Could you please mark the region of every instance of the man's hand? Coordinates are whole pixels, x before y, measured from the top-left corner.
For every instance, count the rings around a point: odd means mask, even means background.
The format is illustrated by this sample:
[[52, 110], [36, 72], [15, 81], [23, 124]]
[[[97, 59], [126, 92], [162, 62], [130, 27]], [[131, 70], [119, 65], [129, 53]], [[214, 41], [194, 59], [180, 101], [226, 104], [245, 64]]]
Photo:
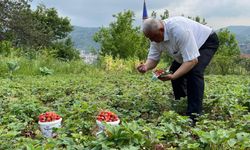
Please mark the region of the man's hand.
[[159, 62], [151, 59], [146, 59], [148, 60], [144, 63], [141, 62], [140, 65], [137, 66], [137, 70], [141, 73], [143, 73], [147, 72], [147, 71], [152, 69], [156, 67], [158, 63]]
[[147, 68], [145, 64], [141, 64], [137, 66], [137, 70], [141, 73], [143, 73], [147, 72]]
[[158, 77], [159, 80], [164, 81], [173, 80], [174, 79], [174, 75], [173, 74], [169, 74], [163, 77]]

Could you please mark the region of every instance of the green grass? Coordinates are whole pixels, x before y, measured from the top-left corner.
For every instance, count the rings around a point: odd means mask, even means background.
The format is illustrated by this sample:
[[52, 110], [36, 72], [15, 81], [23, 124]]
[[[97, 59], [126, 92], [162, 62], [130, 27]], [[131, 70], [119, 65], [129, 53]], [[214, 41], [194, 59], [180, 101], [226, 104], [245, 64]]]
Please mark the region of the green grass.
[[79, 60], [67, 62], [52, 58], [45, 58], [41, 57], [36, 59], [28, 59], [23, 57], [15, 58], [10, 58], [2, 57], [0, 61], [0, 69], [1, 73], [0, 74], [1, 76], [5, 76], [9, 74], [9, 70], [7, 64], [7, 62], [17, 62], [20, 68], [16, 71], [13, 73], [16, 75], [26, 75], [30, 76], [37, 75], [41, 75], [40, 68], [41, 67], [46, 67], [53, 70], [54, 74], [58, 75], [59, 74], [77, 74], [87, 72], [85, 71], [93, 67], [89, 65], [88, 65], [83, 62], [83, 60]]

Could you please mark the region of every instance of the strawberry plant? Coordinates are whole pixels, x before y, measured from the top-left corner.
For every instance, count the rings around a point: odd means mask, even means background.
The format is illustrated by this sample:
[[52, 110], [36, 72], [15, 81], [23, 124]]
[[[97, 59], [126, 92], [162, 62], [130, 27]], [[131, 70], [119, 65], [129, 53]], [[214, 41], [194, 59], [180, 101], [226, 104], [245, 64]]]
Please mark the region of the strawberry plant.
[[[204, 109], [203, 114], [199, 117], [195, 127], [190, 127], [190, 119], [184, 114], [186, 107], [186, 99], [175, 101], [172, 93], [171, 84], [168, 82], [152, 82], [149, 74], [141, 75], [123, 72], [104, 72], [103, 70], [92, 68], [88, 70], [86, 66], [84, 73], [80, 74], [59, 75], [47, 76], [16, 76], [15, 80], [1, 78], [0, 97], [0, 149], [92, 149], [152, 149], [156, 148], [167, 149], [250, 149], [249, 140], [250, 116], [248, 104], [249, 100], [249, 90], [250, 80], [249, 76], [225, 76], [213, 75], [205, 76], [206, 87], [204, 97]], [[38, 118], [39, 114], [50, 110], [55, 110], [63, 119], [63, 126], [56, 129], [57, 136], [54, 138], [44, 138], [42, 133], [39, 129]], [[96, 136], [98, 128], [96, 120], [103, 121], [105, 128], [105, 132]], [[104, 122], [115, 121], [118, 119], [123, 119], [119, 126], [114, 127]], [[43, 121], [53, 121], [53, 116], [48, 119], [45, 117], [39, 118]], [[99, 110], [111, 110], [109, 111], [99, 112]]]

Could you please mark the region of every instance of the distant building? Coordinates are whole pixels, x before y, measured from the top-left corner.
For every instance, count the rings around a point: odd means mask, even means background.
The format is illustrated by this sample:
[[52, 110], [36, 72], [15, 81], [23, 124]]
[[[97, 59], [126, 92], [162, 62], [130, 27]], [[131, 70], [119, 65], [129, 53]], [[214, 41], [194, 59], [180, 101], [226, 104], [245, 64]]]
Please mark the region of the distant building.
[[241, 53], [244, 54], [250, 54], [250, 43], [240, 43], [239, 46], [241, 50]]
[[83, 60], [85, 63], [90, 64], [94, 64], [92, 63], [96, 62], [98, 56], [94, 54], [85, 52], [84, 51], [80, 51], [80, 56]]
[[243, 58], [250, 58], [250, 54], [241, 54], [240, 57]]

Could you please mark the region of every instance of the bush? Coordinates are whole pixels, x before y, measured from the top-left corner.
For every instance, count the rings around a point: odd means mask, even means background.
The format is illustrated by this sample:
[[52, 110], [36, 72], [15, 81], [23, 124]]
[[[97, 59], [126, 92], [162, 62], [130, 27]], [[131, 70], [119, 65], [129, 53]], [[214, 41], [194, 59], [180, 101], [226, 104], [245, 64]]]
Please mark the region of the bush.
[[123, 71], [132, 73], [133, 72], [137, 72], [136, 67], [139, 63], [140, 62], [138, 58], [132, 57], [131, 57], [127, 59], [114, 58], [110, 55], [105, 55], [107, 56], [103, 56], [99, 57], [99, 67], [100, 67], [106, 71], [115, 71], [113, 72], [119, 71]]
[[51, 48], [47, 49], [49, 54], [54, 57], [62, 60], [68, 61], [78, 59], [80, 58], [80, 52], [73, 47], [73, 43], [72, 43], [71, 39], [66, 39], [65, 41], [55, 42]]
[[219, 74], [223, 75], [232, 74], [240, 75], [240, 74], [244, 75], [245, 74], [249, 74], [250, 69], [250, 59], [245, 58], [241, 58], [238, 56], [228, 56], [216, 55], [212, 60], [208, 67], [207, 66], [206, 73], [209, 74]]
[[95, 34], [94, 39], [96, 42], [100, 43], [100, 53], [103, 55], [110, 55], [114, 58], [121, 58], [126, 59], [130, 57], [134, 57], [135, 56], [143, 60], [146, 56], [148, 47], [149, 47], [149, 42], [145, 37], [142, 32], [141, 32], [139, 27], [134, 27], [133, 25], [134, 17], [134, 13], [131, 11], [125, 11], [117, 14], [112, 16], [115, 17], [115, 21], [111, 23], [110, 23], [109, 27], [103, 27]]
[[4, 41], [0, 42], [0, 55], [5, 56], [10, 56], [10, 55], [13, 50], [13, 48], [11, 42], [7, 41]]

